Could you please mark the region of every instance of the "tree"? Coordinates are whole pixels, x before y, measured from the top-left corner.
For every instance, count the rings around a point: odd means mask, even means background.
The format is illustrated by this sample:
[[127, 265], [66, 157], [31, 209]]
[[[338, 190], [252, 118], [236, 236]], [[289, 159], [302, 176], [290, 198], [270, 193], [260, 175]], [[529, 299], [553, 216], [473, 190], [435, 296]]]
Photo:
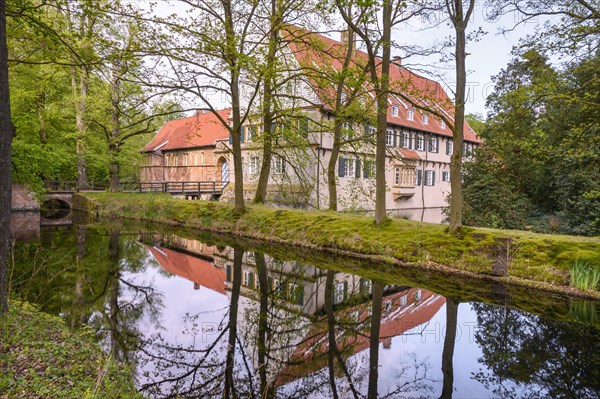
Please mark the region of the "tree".
[[[155, 26], [145, 41], [152, 45], [147, 54], [154, 56], [157, 62], [172, 72], [168, 77], [162, 69], [153, 67], [156, 77], [155, 81], [146, 83], [152, 86], [190, 96], [188, 100], [201, 102], [201, 108], [208, 108], [229, 131], [231, 136], [231, 152], [234, 164], [234, 193], [235, 211], [239, 213], [245, 210], [243, 194], [243, 176], [241, 152], [241, 143], [243, 124], [247, 120], [261, 81], [253, 76], [244, 76], [244, 71], [253, 69], [257, 47], [260, 37], [254, 30], [254, 20], [259, 3], [255, 2], [202, 0], [197, 2], [186, 2], [188, 9], [186, 13], [175, 14], [167, 18], [147, 17]], [[231, 106], [231, 114], [228, 120], [221, 116], [215, 106], [210, 94], [219, 94], [223, 100]]]
[[466, 11], [463, 0], [445, 0], [446, 9], [455, 31], [455, 51], [454, 51], [456, 74], [456, 80], [454, 112], [453, 141], [453, 152], [451, 158], [450, 170], [451, 178], [451, 190], [449, 224], [449, 233], [454, 234], [459, 232], [462, 226], [462, 205], [463, 201], [462, 188], [462, 155], [464, 139], [465, 94], [466, 84], [466, 30], [475, 5], [475, 0], [468, 0]]
[[9, 264], [11, 212], [12, 206], [12, 181], [11, 177], [12, 141], [14, 134], [14, 128], [11, 118], [10, 97], [8, 67], [8, 57], [6, 21], [6, 0], [0, 0], [0, 226], [0, 316], [8, 310], [7, 273]]
[[[403, 20], [402, 18], [406, 5], [403, 1], [385, 0], [380, 3], [378, 2], [359, 4], [357, 17], [353, 19], [345, 7], [347, 2], [336, 0], [336, 4], [344, 21], [362, 40], [366, 48], [369, 69], [370, 83], [375, 93], [377, 105], [377, 122], [375, 168], [376, 182], [375, 223], [380, 225], [387, 219], [386, 212], [386, 183], [385, 178], [386, 156], [386, 145], [385, 138], [387, 126], [388, 100], [390, 81], [389, 75], [391, 59], [391, 50], [392, 46], [391, 35], [392, 28]], [[379, 15], [381, 15], [381, 27], [378, 31], [373, 25], [378, 26]], [[380, 50], [382, 55], [378, 57]]]

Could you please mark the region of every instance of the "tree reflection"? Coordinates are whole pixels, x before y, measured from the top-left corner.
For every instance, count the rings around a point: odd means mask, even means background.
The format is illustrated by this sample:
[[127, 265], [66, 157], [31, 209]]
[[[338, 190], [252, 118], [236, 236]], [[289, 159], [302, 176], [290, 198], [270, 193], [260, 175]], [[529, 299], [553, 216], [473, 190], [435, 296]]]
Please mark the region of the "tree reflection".
[[442, 356], [442, 362], [443, 384], [440, 399], [451, 399], [453, 394], [454, 371], [453, 364], [453, 359], [456, 337], [459, 301], [454, 298], [450, 297], [446, 299], [446, 331]]
[[480, 361], [488, 367], [489, 371], [481, 371], [473, 376], [501, 398], [598, 398], [600, 390], [600, 334], [597, 327], [581, 324], [569, 324], [536, 316], [514, 309], [477, 303], [472, 305], [476, 312], [479, 325], [475, 335], [476, 341], [482, 349], [483, 355]]

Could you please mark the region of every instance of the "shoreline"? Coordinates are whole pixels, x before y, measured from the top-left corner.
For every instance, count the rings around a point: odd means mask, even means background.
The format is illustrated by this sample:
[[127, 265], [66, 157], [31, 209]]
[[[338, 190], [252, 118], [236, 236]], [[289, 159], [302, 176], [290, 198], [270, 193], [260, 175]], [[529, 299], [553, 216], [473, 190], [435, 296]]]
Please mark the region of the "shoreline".
[[[538, 289], [548, 292], [588, 299], [600, 300], [600, 291], [580, 290], [568, 285], [569, 265], [580, 259], [594, 265], [600, 265], [600, 238], [542, 234], [519, 231], [467, 227], [461, 238], [450, 236], [445, 231], [445, 226], [399, 219], [391, 219], [382, 226], [374, 226], [372, 218], [327, 211], [308, 211], [248, 204], [244, 215], [236, 215], [231, 204], [216, 202], [179, 200], [163, 194], [111, 193], [87, 193], [74, 196], [74, 208], [102, 217], [130, 219], [232, 235], [260, 241], [293, 246], [387, 264], [392, 266], [480, 279], [497, 283]], [[506, 275], [498, 275], [496, 266], [508, 263]]]

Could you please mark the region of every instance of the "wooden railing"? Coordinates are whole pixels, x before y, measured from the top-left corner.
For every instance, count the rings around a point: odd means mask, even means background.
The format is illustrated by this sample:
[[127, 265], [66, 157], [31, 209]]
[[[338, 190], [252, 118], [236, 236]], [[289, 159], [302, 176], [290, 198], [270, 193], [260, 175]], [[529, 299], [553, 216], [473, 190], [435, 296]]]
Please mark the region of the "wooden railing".
[[[215, 194], [220, 195], [229, 182], [202, 181], [171, 182], [120, 182], [118, 191], [123, 192], [161, 192], [175, 194], [195, 195], [206, 194]], [[44, 181], [46, 189], [50, 192], [73, 192], [83, 190], [105, 191], [108, 188], [105, 182], [98, 183], [93, 181], [85, 188], [78, 186], [76, 181], [63, 181], [53, 180], [53, 181]]]
[[210, 194], [222, 194], [223, 190], [227, 186], [228, 182], [202, 181], [197, 181], [193, 182], [143, 182], [137, 183], [139, 192], [162, 192], [174, 194], [185, 194], [189, 195]]

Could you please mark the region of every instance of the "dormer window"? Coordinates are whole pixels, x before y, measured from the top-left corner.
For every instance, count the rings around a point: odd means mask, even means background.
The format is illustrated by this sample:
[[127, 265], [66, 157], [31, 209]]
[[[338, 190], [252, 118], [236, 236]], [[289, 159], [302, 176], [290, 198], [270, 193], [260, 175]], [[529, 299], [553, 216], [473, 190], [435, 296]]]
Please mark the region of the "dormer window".
[[398, 117], [399, 113], [399, 107], [394, 105], [392, 105], [391, 110], [392, 116], [397, 117]]
[[427, 114], [423, 114], [422, 117], [422, 123], [424, 124], [428, 124], [428, 116]]
[[442, 129], [445, 129], [446, 127], [446, 122], [443, 120], [441, 120], [440, 125]]
[[413, 119], [414, 121], [414, 110], [410, 109], [407, 112], [407, 119], [412, 121]]

